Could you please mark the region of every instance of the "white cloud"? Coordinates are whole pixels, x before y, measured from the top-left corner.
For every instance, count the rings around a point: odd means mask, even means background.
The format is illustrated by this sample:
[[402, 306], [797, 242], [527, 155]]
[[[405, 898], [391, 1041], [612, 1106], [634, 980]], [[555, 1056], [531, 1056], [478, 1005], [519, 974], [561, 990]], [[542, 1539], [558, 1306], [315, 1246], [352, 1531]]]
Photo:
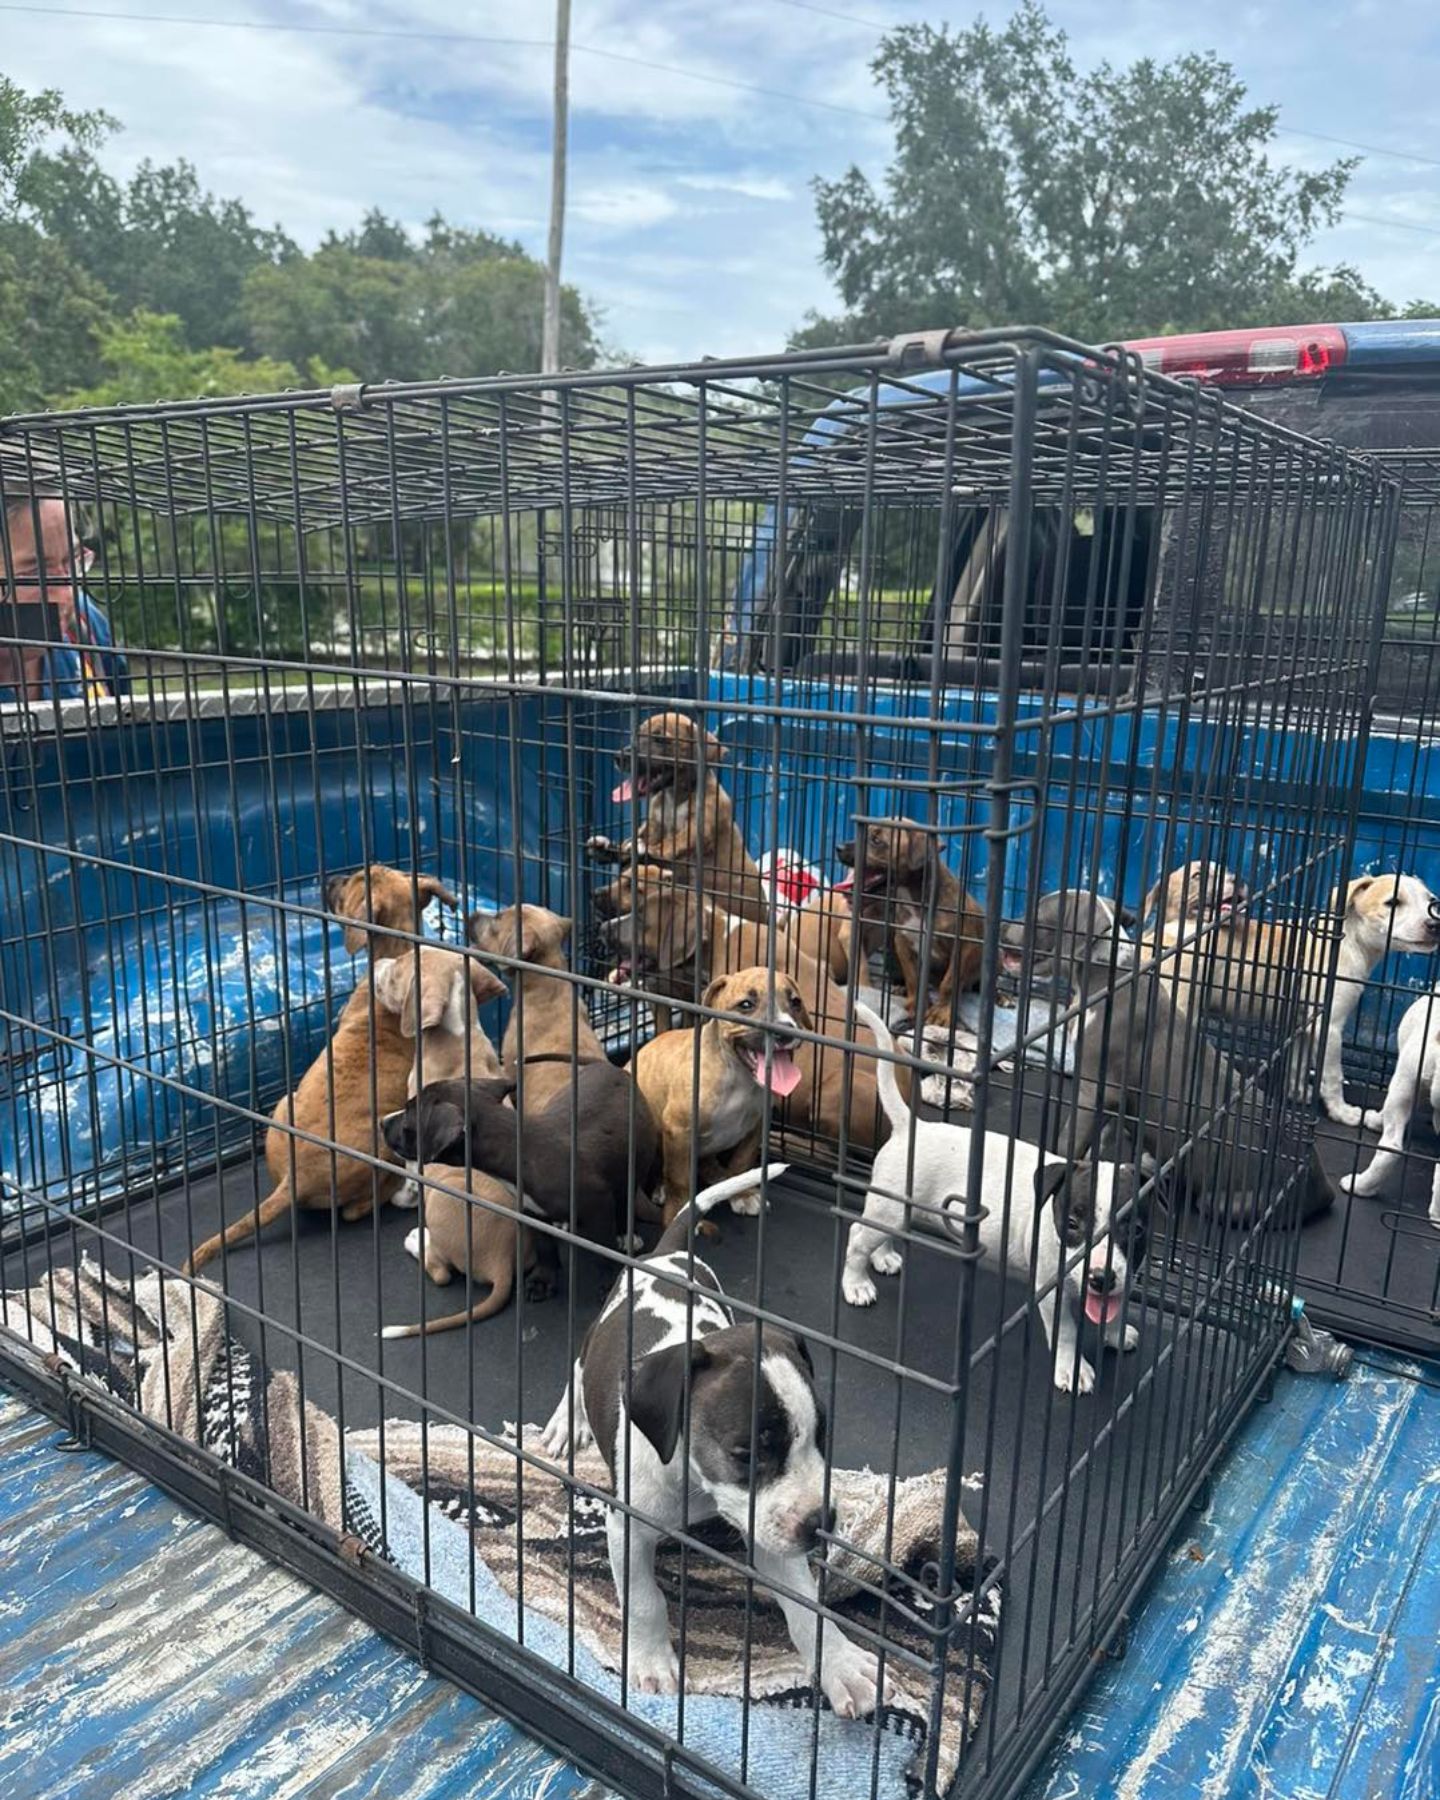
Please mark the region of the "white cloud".
[[[279, 220], [304, 243], [354, 223], [371, 204], [414, 224], [438, 208], [459, 223], [487, 226], [543, 251], [548, 201], [551, 4], [494, 0], [253, 0], [212, 0], [218, 14], [395, 32], [373, 37], [7, 14], [5, 71], [27, 87], [59, 86], [75, 106], [106, 106], [127, 124], [108, 155], [122, 174], [143, 157], [193, 160], [210, 187], [242, 196], [263, 221]], [[571, 166], [566, 275], [604, 307], [608, 339], [640, 357], [670, 360], [774, 349], [810, 308], [835, 308], [822, 268], [809, 181], [855, 162], [878, 175], [888, 152], [883, 100], [869, 69], [876, 32], [766, 0], [582, 0], [574, 15]], [[1256, 100], [1281, 103], [1284, 122], [1429, 152], [1434, 72], [1432, 0], [1389, 0], [1383, 34], [1340, 9], [1320, 22], [1296, 0], [1217, 0], [1199, 22], [1160, 0], [1051, 0], [1081, 66], [1216, 46], [1236, 64]], [[1373, 227], [1355, 219], [1316, 243], [1314, 261], [1353, 260], [1386, 294], [1440, 293], [1440, 242], [1397, 223], [1440, 223], [1433, 170], [1371, 157], [1354, 183], [1352, 210], [1398, 224]], [[835, 0], [876, 20], [917, 16], [909, 0]], [[1313, 168], [1343, 151], [1287, 137], [1282, 152]], [[1319, 28], [1326, 54], [1295, 57]], [[985, 10], [995, 24], [1010, 10], [1004, 1]], [[1366, 56], [1346, 56], [1360, 33]]]

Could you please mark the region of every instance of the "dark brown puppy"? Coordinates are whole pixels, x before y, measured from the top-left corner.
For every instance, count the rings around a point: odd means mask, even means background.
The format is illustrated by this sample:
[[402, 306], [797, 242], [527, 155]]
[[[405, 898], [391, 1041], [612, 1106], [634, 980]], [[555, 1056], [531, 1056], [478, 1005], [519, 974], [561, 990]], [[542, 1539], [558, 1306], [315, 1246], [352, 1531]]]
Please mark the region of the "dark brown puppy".
[[515, 1087], [512, 1080], [436, 1081], [383, 1122], [384, 1137], [391, 1150], [403, 1159], [461, 1166], [468, 1165], [514, 1187], [522, 1177], [527, 1211], [554, 1224], [572, 1226], [585, 1237], [608, 1248], [627, 1231], [632, 1169], [639, 1216], [654, 1217], [650, 1197], [658, 1187], [662, 1168], [660, 1134], [649, 1106], [627, 1072], [603, 1061], [575, 1070], [573, 1086], [555, 1095], [542, 1110], [525, 1116], [522, 1140], [517, 1133], [517, 1115], [506, 1102]]
[[[984, 928], [984, 913], [940, 859], [933, 833], [910, 819], [903, 818], [867, 827], [860, 837], [836, 845], [837, 859], [854, 870], [852, 892], [861, 943], [851, 951], [857, 961], [875, 944], [876, 936], [886, 937], [901, 969], [909, 1017], [922, 1016], [927, 1024], [950, 1028], [959, 996], [979, 985]], [[921, 946], [929, 927], [929, 961], [921, 968]]]
[[[733, 803], [715, 773], [726, 752], [718, 739], [684, 714], [669, 712], [652, 715], [639, 726], [632, 742], [617, 752], [616, 763], [623, 777], [612, 797], [621, 802], [644, 801], [645, 819], [631, 841], [617, 845], [604, 838], [590, 839], [591, 855], [628, 868], [633, 861], [650, 862], [669, 871], [678, 883], [701, 891], [730, 913], [758, 921], [769, 917], [770, 899], [764, 879], [734, 821]], [[702, 746], [705, 772], [701, 777]]]

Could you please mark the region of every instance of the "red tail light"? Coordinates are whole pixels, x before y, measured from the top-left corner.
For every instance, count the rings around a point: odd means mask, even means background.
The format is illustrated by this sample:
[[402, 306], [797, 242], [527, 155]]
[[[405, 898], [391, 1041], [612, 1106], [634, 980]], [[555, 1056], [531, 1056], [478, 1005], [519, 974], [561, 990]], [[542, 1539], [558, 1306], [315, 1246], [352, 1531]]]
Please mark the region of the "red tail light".
[[1166, 375], [1196, 378], [1208, 384], [1253, 386], [1321, 376], [1345, 362], [1348, 344], [1339, 326], [1300, 326], [1184, 335], [1130, 341], [1126, 347], [1139, 353], [1146, 366]]

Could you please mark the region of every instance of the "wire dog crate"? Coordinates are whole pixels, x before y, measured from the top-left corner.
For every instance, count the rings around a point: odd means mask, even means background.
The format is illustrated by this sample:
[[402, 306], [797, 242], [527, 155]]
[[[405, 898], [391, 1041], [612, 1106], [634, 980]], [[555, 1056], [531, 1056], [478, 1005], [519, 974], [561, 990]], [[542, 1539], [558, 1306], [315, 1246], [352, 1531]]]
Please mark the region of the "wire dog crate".
[[[16, 521], [37, 493], [75, 504], [96, 559], [88, 581], [130, 657], [127, 694], [3, 707], [4, 1374], [632, 1794], [1014, 1793], [1283, 1351], [1306, 1217], [1321, 1206], [1303, 1064], [1330, 1012], [1338, 933], [1305, 957], [1263, 954], [1145, 905], [1166, 874], [1192, 861], [1245, 870], [1257, 917], [1320, 918], [1349, 865], [1396, 490], [1376, 468], [1109, 354], [1036, 332], [946, 335], [754, 363], [360, 390], [24, 419], [0, 432], [8, 581], [24, 577]], [[758, 1213], [721, 1208], [655, 1275], [656, 1212], [730, 1166], [768, 1168]], [[198, 1247], [251, 1213], [279, 1181], [306, 1200], [186, 1274]], [[1257, 996], [1222, 1052], [1202, 1014], [1217, 965]], [[411, 1078], [425, 1219], [390, 1205]], [[443, 1121], [426, 1083], [488, 1076], [493, 1042], [517, 1091], [467, 1088]], [[718, 1302], [696, 1258], [713, 1268], [736, 1325], [702, 1350]], [[396, 1343], [385, 1329], [459, 1312], [460, 1326]], [[427, 968], [466, 974], [428, 1011]], [[620, 1327], [591, 1330], [613, 1285]]]

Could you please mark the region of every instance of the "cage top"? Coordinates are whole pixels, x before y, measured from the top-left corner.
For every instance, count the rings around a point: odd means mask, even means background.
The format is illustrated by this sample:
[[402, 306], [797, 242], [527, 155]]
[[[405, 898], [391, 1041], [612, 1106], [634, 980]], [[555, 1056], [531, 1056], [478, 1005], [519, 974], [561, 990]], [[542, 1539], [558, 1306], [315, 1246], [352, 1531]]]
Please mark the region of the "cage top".
[[1374, 453], [1374, 460], [1383, 478], [1393, 480], [1398, 487], [1405, 506], [1440, 506], [1440, 446], [1382, 450]]
[[7, 496], [32, 490], [133, 504], [172, 514], [248, 514], [305, 530], [415, 518], [465, 518], [518, 511], [730, 500], [774, 505], [895, 499], [938, 506], [948, 498], [1003, 499], [1020, 469], [1038, 499], [1088, 505], [1158, 497], [1196, 487], [1304, 489], [1315, 497], [1377, 476], [1367, 462], [1254, 417], [1212, 392], [1147, 371], [1134, 354], [1093, 350], [1043, 331], [932, 333], [856, 350], [800, 353], [759, 362], [343, 388], [221, 400], [22, 416], [0, 423], [0, 487]]

